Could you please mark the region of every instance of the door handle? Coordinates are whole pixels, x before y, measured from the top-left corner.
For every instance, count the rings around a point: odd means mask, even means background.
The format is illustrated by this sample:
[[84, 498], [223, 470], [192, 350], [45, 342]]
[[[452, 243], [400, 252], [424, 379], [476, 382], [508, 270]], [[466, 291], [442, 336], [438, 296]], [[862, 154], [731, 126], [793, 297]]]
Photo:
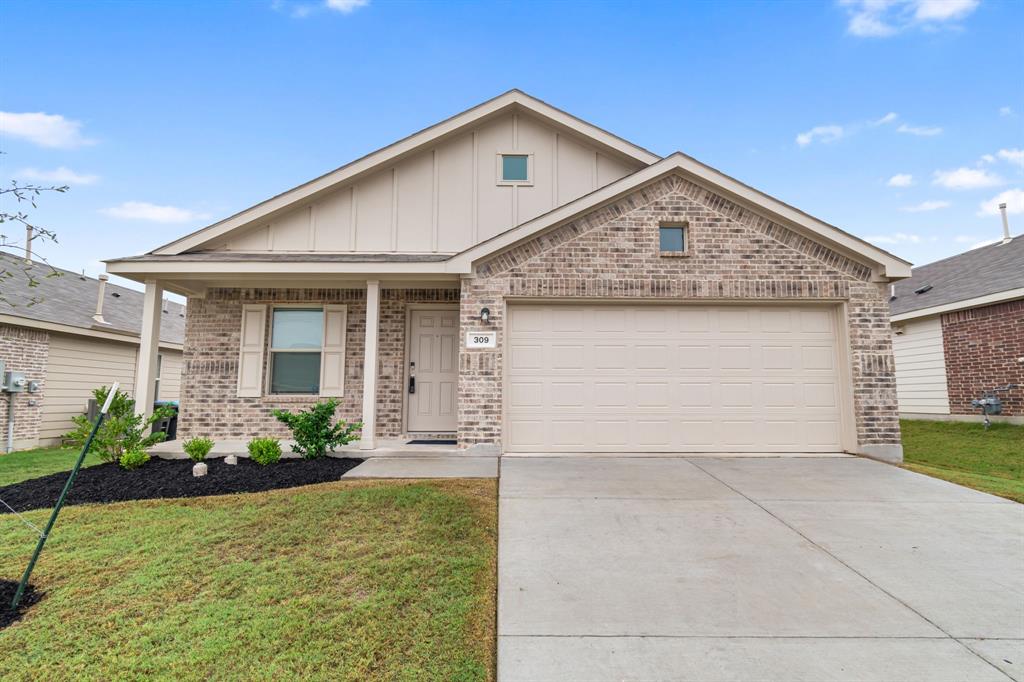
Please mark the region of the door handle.
[[410, 375], [409, 379], [408, 392], [411, 394], [415, 394], [415, 377]]

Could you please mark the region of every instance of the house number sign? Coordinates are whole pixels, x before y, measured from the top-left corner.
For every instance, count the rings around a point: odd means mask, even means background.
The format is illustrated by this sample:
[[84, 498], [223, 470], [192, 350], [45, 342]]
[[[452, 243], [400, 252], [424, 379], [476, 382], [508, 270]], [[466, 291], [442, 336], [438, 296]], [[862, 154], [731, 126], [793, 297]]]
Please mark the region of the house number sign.
[[468, 331], [466, 334], [466, 349], [481, 348], [496, 348], [496, 333], [492, 331]]

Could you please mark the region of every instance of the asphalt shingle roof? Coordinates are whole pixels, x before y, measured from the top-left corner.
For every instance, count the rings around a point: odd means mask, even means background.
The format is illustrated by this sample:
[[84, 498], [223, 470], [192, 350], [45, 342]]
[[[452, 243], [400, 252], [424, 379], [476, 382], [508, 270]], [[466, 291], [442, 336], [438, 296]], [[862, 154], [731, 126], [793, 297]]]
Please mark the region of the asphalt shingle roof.
[[[931, 307], [948, 304], [1024, 287], [1024, 235], [1019, 235], [1006, 244], [1001, 242], [972, 250], [940, 261], [914, 268], [910, 278], [897, 282], [895, 286], [896, 299], [890, 301], [891, 314], [896, 315]], [[931, 289], [921, 294], [913, 292], [930, 284]]]
[[[0, 291], [7, 300], [14, 304], [0, 303], [0, 313], [32, 320], [68, 325], [85, 329], [117, 331], [140, 335], [143, 306], [143, 293], [107, 282], [103, 314], [108, 325], [97, 325], [92, 318], [96, 308], [99, 280], [90, 277], [37, 262], [27, 266], [21, 256], [0, 251], [0, 270], [12, 271], [15, 276], [0, 278]], [[164, 300], [161, 324], [161, 341], [180, 344], [184, 341], [185, 309], [184, 305]], [[40, 284], [36, 287], [28, 287], [29, 279], [20, 271], [27, 267]], [[56, 277], [45, 277], [54, 270], [61, 274]], [[28, 305], [33, 299], [41, 299], [35, 305]]]

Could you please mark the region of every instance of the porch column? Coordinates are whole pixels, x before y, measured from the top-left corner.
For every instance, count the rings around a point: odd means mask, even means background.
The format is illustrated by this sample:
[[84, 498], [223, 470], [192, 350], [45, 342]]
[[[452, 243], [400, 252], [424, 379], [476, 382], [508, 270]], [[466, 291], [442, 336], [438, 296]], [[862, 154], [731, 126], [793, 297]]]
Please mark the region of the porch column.
[[369, 280], [367, 284], [366, 307], [366, 325], [364, 351], [363, 386], [363, 403], [362, 416], [363, 426], [359, 449], [366, 450], [375, 449], [376, 444], [375, 430], [378, 340], [379, 313], [380, 301], [380, 284], [378, 280]]
[[146, 280], [145, 285], [140, 344], [138, 352], [134, 391], [136, 413], [147, 417], [152, 414], [155, 395], [155, 384], [160, 334], [163, 292], [160, 282], [153, 280]]

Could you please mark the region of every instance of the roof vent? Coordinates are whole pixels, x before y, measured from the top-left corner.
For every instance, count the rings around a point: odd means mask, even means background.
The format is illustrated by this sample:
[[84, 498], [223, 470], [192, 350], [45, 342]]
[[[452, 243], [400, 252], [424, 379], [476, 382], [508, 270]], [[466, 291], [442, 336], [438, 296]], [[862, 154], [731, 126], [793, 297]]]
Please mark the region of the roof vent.
[[103, 318], [104, 293], [109, 276], [104, 273], [99, 275], [98, 280], [98, 289], [96, 306], [94, 315], [92, 316], [95, 323], [105, 325], [109, 323]]
[[117, 292], [114, 292], [110, 295], [115, 298], [120, 298], [121, 295]]
[[1007, 211], [1007, 205], [1005, 202], [998, 205], [1002, 217], [1003, 237], [1002, 243], [1007, 245], [1011, 240], [1010, 231], [1008, 222]]
[[897, 297], [895, 289], [895, 284], [890, 285], [890, 296], [889, 300], [891, 301], [896, 299]]
[[914, 290], [914, 293], [918, 295], [926, 293], [932, 289], [932, 285], [926, 285]]

